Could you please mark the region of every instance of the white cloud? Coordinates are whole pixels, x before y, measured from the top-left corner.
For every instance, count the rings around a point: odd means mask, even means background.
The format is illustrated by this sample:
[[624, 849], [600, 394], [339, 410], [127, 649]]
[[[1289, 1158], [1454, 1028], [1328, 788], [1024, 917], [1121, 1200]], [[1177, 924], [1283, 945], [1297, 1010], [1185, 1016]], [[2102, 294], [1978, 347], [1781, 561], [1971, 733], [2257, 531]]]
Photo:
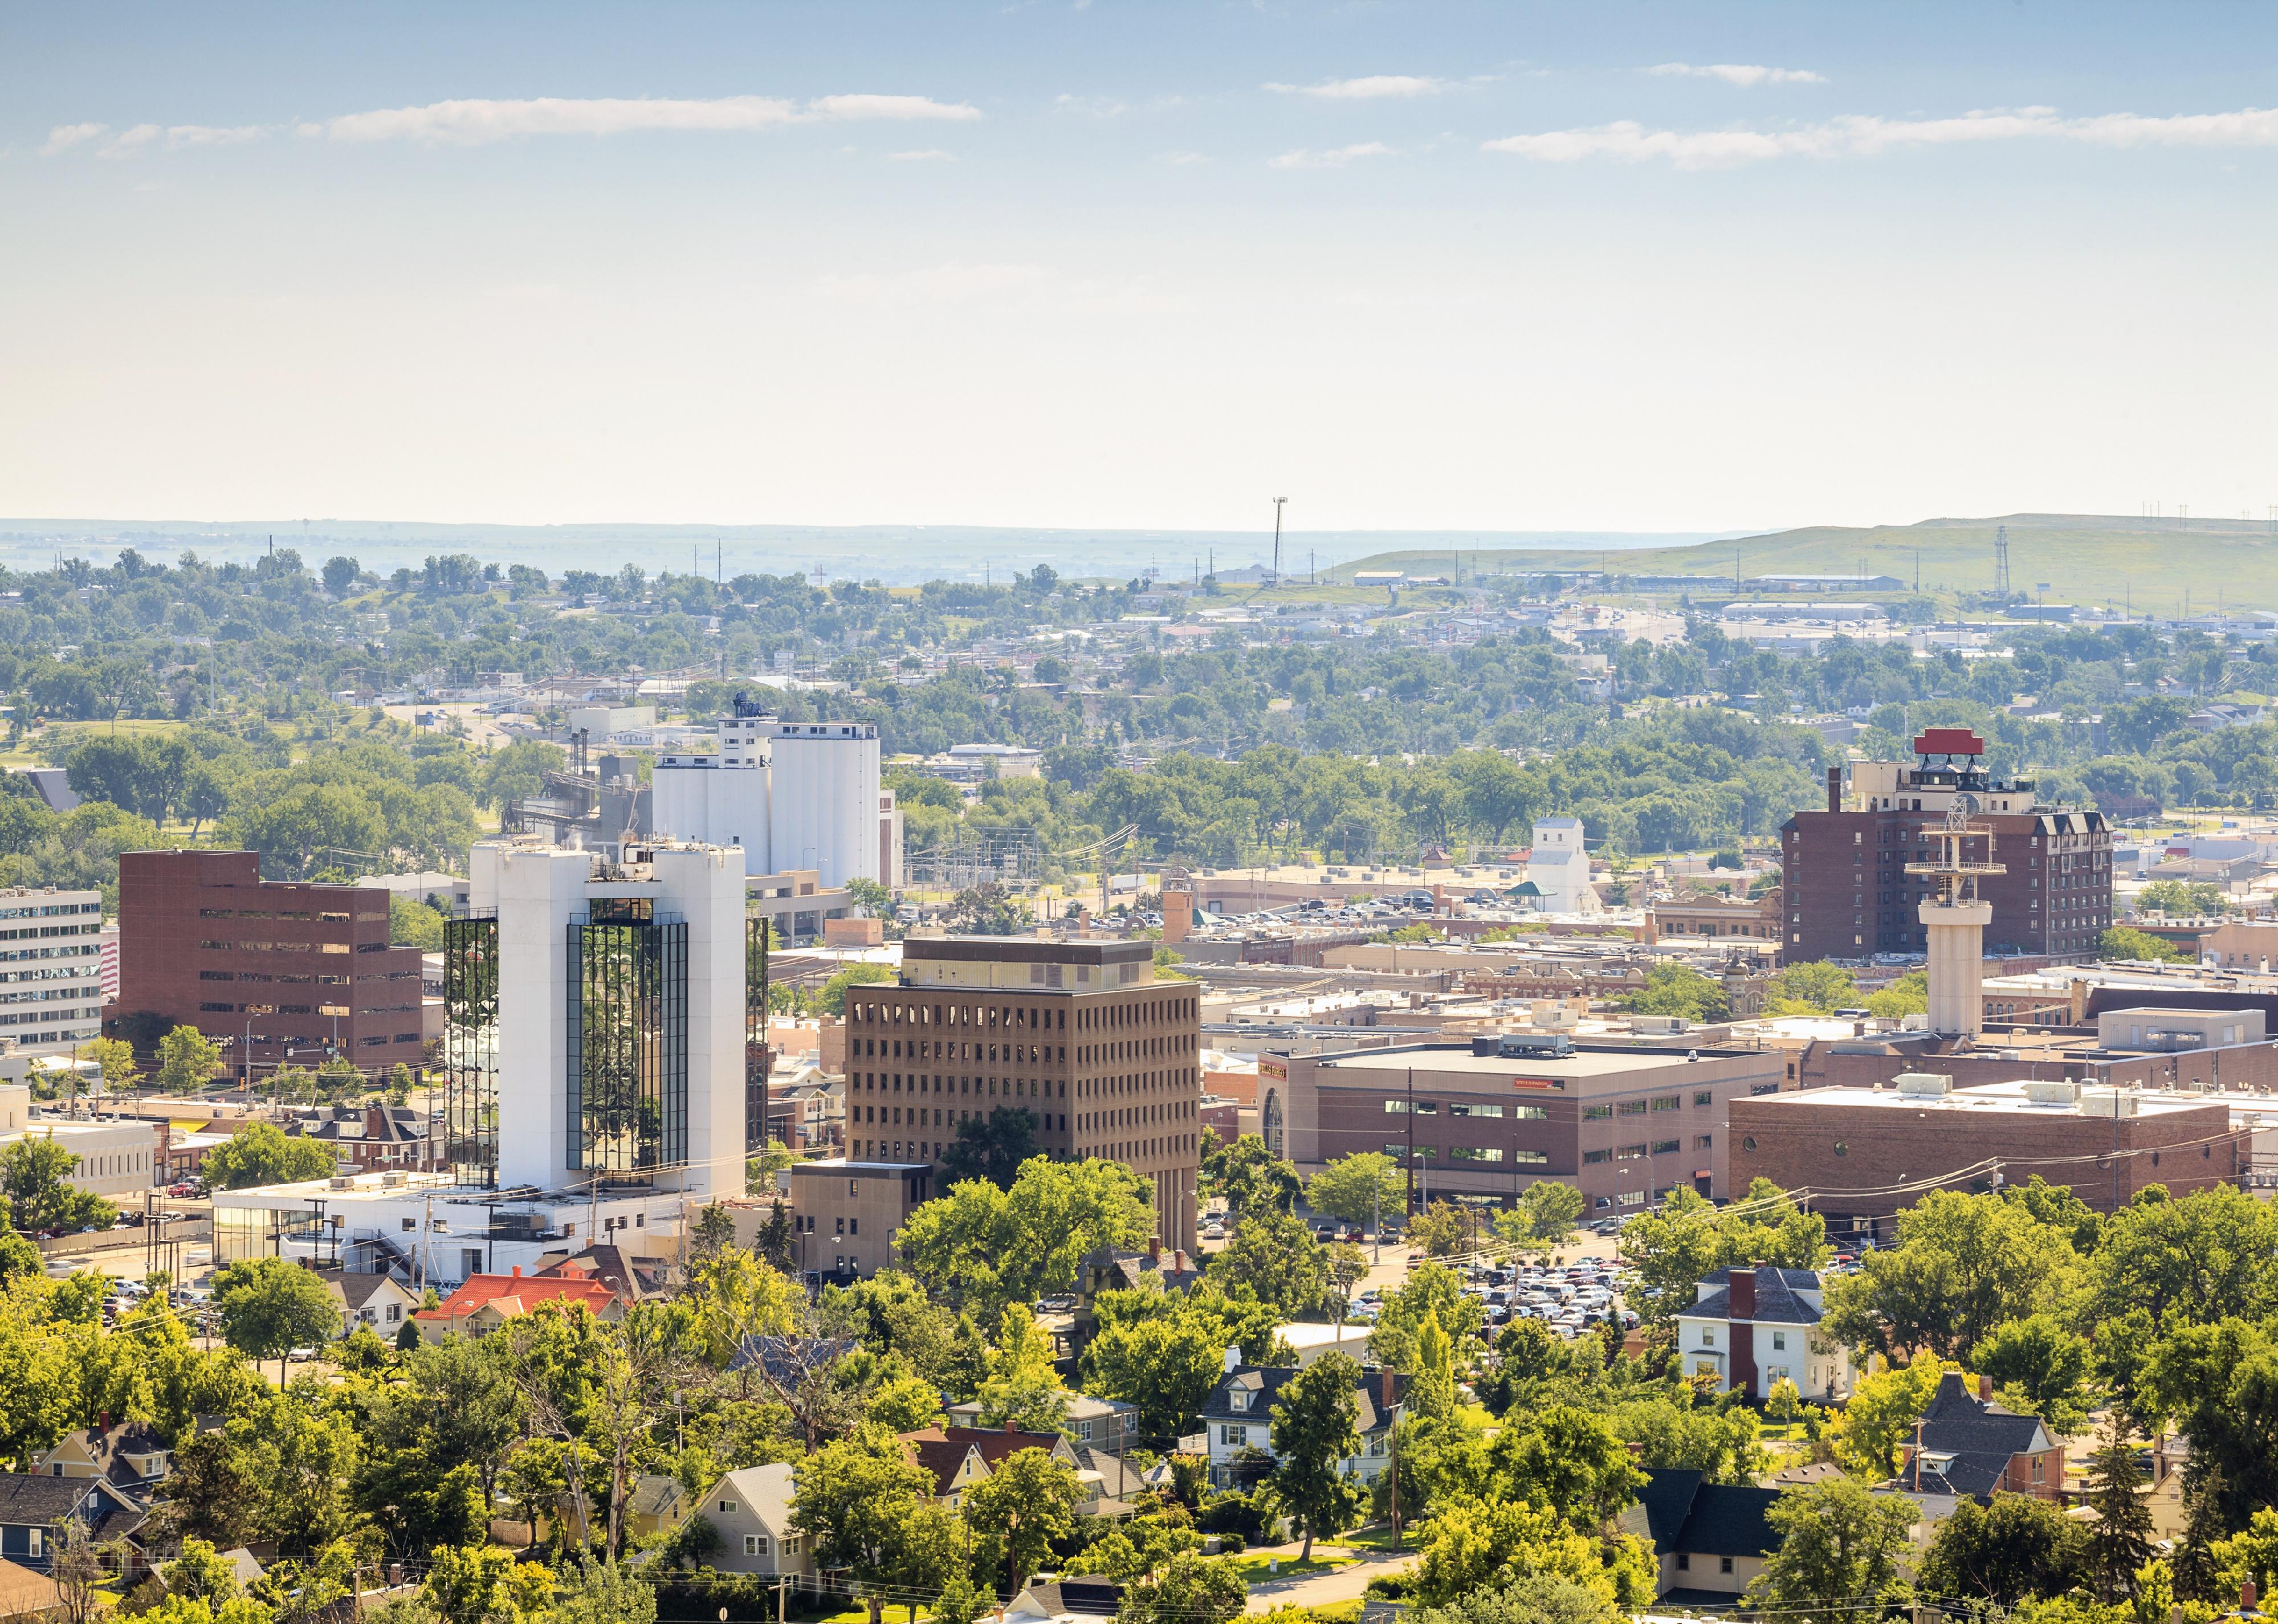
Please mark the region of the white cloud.
[[1328, 81], [1309, 86], [1269, 82], [1264, 88], [1271, 91], [1336, 100], [1362, 100], [1415, 97], [1437, 94], [1447, 88], [1447, 81], [1432, 77], [1407, 75], [1377, 75]]
[[2067, 141], [2106, 147], [2190, 146], [2224, 148], [2278, 146], [2278, 110], [2247, 109], [2228, 113], [2152, 117], [2125, 113], [2068, 118], [2046, 107], [1974, 111], [1956, 117], [1914, 120], [1857, 115], [1778, 131], [1728, 130], [1690, 132], [1648, 128], [1634, 121], [1507, 137], [1482, 142], [1483, 149], [1544, 162], [1569, 163], [1601, 157], [1626, 163], [1663, 158], [1680, 169], [1717, 168], [1787, 156], [1832, 157], [1871, 156], [1897, 149], [2031, 139]]
[[470, 145], [531, 135], [566, 134], [605, 135], [644, 131], [753, 132], [802, 122], [829, 120], [978, 119], [982, 115], [977, 108], [921, 96], [842, 94], [819, 98], [802, 106], [788, 98], [748, 95], [703, 100], [654, 98], [593, 98], [464, 99], [346, 115], [297, 126], [302, 135], [349, 141], [409, 140]]
[[946, 150], [938, 149], [928, 149], [891, 152], [886, 155], [891, 161], [955, 161], [955, 155]]
[[1762, 84], [1809, 83], [1819, 84], [1827, 82], [1823, 75], [1813, 71], [1777, 68], [1764, 65], [1725, 64], [1698, 65], [1673, 62], [1658, 65], [1645, 70], [1653, 75], [1713, 78], [1738, 87], [1750, 88]]
[[1279, 169], [1341, 167], [1362, 157], [1393, 155], [1394, 149], [1380, 141], [1370, 141], [1319, 152], [1300, 149], [1269, 159], [1269, 166]]
[[102, 135], [110, 126], [102, 123], [80, 123], [53, 127], [41, 149], [42, 155], [51, 156]]

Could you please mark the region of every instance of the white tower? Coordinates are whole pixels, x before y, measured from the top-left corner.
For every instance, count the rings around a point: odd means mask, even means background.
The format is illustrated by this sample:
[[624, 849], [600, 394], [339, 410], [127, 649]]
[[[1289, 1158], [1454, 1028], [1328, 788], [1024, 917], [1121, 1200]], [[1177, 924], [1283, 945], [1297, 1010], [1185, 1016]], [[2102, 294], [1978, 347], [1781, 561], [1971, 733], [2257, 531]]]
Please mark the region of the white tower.
[[1940, 847], [1935, 861], [1906, 865], [1906, 873], [1936, 880], [1938, 895], [1920, 904], [1919, 916], [1927, 937], [1928, 1020], [1932, 1032], [1942, 1036], [1976, 1037], [1983, 1029], [1982, 964], [1984, 928], [1991, 921], [1991, 903], [1976, 896], [1976, 879], [2006, 873], [2005, 865], [1972, 859], [1971, 842], [1982, 840], [1984, 857], [1990, 858], [1993, 836], [1989, 826], [1969, 824], [1978, 804], [1974, 794], [1958, 793], [1946, 812], [1944, 827], [1933, 833]]
[[780, 723], [772, 739], [770, 872], [817, 869], [822, 887], [839, 888], [854, 877], [880, 881], [880, 750], [876, 727], [867, 722]]

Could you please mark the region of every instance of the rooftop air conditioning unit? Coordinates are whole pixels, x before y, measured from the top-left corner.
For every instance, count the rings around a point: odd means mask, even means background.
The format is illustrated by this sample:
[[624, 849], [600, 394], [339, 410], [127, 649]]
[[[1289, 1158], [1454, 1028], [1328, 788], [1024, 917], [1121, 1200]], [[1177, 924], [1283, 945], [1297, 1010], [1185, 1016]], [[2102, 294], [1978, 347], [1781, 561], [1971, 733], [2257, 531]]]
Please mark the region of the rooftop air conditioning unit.
[[1909, 1072], [1897, 1075], [1892, 1080], [1897, 1091], [1903, 1095], [1930, 1097], [1940, 1097], [1951, 1093], [1952, 1079], [1947, 1075]]

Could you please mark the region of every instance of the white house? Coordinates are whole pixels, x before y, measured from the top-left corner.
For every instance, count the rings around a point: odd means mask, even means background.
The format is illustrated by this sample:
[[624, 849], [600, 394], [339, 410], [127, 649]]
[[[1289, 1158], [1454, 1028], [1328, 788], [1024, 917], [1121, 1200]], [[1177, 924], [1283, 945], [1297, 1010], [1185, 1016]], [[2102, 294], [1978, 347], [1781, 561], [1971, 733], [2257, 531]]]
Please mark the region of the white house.
[[1805, 1398], [1822, 1399], [1848, 1397], [1853, 1375], [1847, 1351], [1821, 1330], [1824, 1287], [1817, 1271], [1748, 1265], [1719, 1269], [1696, 1284], [1696, 1300], [1678, 1316], [1678, 1350], [1685, 1376], [1713, 1375], [1719, 1392], [1735, 1388], [1761, 1399], [1781, 1379], [1792, 1381]]
[[711, 1523], [722, 1540], [711, 1563], [720, 1572], [791, 1577], [795, 1588], [812, 1588], [814, 1569], [805, 1536], [792, 1525], [793, 1476], [790, 1464], [776, 1463], [730, 1471], [715, 1483], [695, 1512]]
[[[1273, 1455], [1270, 1436], [1273, 1405], [1282, 1385], [1301, 1373], [1297, 1368], [1250, 1366], [1241, 1363], [1239, 1348], [1227, 1349], [1223, 1376], [1200, 1411], [1212, 1482], [1221, 1487], [1234, 1483], [1243, 1459]], [[1389, 1464], [1390, 1433], [1403, 1414], [1406, 1377], [1383, 1371], [1363, 1371], [1355, 1384], [1361, 1451], [1341, 1465], [1343, 1473], [1369, 1483]]]

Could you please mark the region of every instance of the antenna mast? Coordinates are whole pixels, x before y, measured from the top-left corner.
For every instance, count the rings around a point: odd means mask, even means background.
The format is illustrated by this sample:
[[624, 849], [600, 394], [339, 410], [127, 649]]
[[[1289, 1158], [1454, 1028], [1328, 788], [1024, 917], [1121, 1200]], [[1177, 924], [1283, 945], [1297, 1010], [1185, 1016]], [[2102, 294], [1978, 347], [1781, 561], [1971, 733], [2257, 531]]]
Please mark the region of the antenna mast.
[[2011, 593], [2008, 545], [2006, 525], [1998, 525], [1995, 544], [1995, 593], [2005, 600]]
[[1275, 510], [1275, 520], [1273, 572], [1274, 587], [1278, 589], [1281, 583], [1281, 528], [1283, 507], [1288, 499], [1284, 496], [1273, 499]]

